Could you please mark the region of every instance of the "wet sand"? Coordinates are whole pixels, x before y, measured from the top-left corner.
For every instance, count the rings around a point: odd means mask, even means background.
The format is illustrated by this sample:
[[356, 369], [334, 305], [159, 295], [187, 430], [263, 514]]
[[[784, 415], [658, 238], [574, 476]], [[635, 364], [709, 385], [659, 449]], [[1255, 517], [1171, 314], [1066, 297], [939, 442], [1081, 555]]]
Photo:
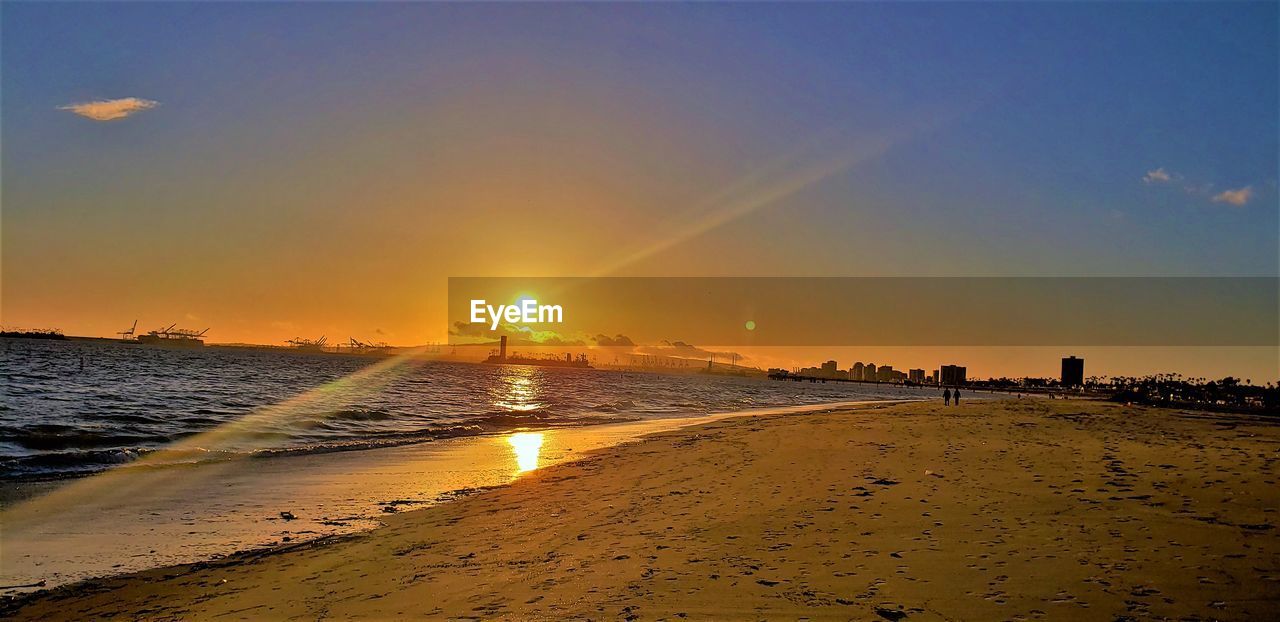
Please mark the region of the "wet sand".
[[639, 442], [594, 452], [584, 459], [524, 473], [512, 483], [455, 502], [386, 516], [385, 526], [373, 531], [202, 564], [159, 569], [47, 591], [5, 612], [21, 619], [174, 618], [188, 619], [613, 618], [1052, 619], [1182, 618], [1269, 619], [1280, 609], [1280, 494], [1276, 470], [1280, 452], [1280, 427], [1264, 419], [1132, 408], [1100, 403], [1024, 399], [943, 408], [940, 404], [889, 405], [815, 414], [733, 418], [655, 435]]
[[811, 412], [841, 406], [828, 404], [768, 408], [690, 417], [657, 418], [602, 425], [534, 429], [519, 433], [456, 438], [427, 443], [367, 450], [282, 456], [185, 465], [127, 467], [76, 480], [5, 485], [0, 491], [0, 597], [88, 579], [219, 558], [232, 553], [363, 531], [379, 526], [386, 515], [455, 499], [457, 492], [509, 484], [527, 470], [572, 460], [589, 451], [629, 442], [642, 436], [732, 416]]

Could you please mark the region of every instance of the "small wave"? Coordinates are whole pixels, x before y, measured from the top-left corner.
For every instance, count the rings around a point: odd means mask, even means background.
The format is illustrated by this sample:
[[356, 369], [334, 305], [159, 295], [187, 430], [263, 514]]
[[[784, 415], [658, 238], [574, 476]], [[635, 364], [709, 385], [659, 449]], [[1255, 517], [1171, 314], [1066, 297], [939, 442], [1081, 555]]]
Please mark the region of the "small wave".
[[132, 462], [153, 450], [144, 448], [125, 448], [104, 450], [44, 453], [0, 460], [0, 474], [5, 479], [22, 479], [52, 476], [70, 476], [85, 475], [105, 470], [111, 467]]
[[105, 420], [123, 423], [131, 423], [149, 425], [162, 423], [160, 419], [147, 415], [142, 415], [121, 413], [115, 414], [104, 414], [95, 418]]
[[49, 451], [76, 449], [87, 449], [164, 443], [170, 440], [168, 436], [158, 434], [148, 435], [113, 432], [98, 432], [53, 424], [46, 424], [18, 429], [9, 428], [2, 430], [6, 440], [27, 449]]
[[553, 413], [545, 410], [521, 411], [491, 411], [466, 423], [483, 428], [496, 428], [516, 426], [541, 426], [552, 425], [558, 420]]
[[396, 416], [391, 413], [374, 409], [349, 409], [347, 410], [340, 410], [331, 414], [330, 417], [334, 419], [348, 421], [379, 421], [392, 419]]

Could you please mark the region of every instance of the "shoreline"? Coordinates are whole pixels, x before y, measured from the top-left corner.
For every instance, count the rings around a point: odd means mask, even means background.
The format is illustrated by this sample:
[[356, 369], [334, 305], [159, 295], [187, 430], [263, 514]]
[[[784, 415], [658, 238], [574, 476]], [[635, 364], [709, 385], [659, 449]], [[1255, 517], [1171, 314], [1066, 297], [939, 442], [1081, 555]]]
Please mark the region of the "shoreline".
[[[386, 516], [409, 509], [430, 507], [453, 500], [466, 491], [509, 484], [519, 477], [519, 466], [506, 439], [518, 430], [359, 450], [254, 456], [233, 460], [126, 467], [79, 478], [5, 486], [5, 505], [0, 507], [5, 555], [0, 561], [0, 585], [26, 587], [1, 590], [7, 596], [177, 564], [215, 561], [219, 558], [334, 536], [342, 536], [378, 528]], [[523, 430], [539, 436], [537, 463], [539, 468], [579, 459], [590, 452], [639, 440], [652, 434], [729, 418], [803, 413], [895, 403], [905, 400], [869, 400], [755, 409], [690, 416]], [[297, 518], [284, 520], [281, 512], [288, 512]], [[128, 499], [121, 500], [121, 490], [129, 491]]]
[[275, 618], [430, 617], [785, 617], [909, 619], [1183, 617], [1262, 618], [1280, 602], [1280, 487], [1275, 486], [1280, 427], [1270, 422], [1093, 403], [1028, 400], [973, 402], [957, 408], [922, 402], [825, 411], [804, 416], [731, 417], [656, 434], [525, 474], [509, 484], [444, 504], [388, 516], [385, 526], [359, 534], [55, 588], [7, 602], [3, 611], [23, 619], [87, 618], [115, 614], [204, 619], [227, 613]]

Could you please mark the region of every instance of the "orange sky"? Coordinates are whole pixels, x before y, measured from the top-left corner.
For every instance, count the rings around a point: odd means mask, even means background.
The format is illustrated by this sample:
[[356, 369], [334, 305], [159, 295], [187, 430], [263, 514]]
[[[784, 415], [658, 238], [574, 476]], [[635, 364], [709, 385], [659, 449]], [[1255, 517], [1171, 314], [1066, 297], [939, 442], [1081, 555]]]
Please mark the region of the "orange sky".
[[[3, 72], [3, 257], [0, 320], [6, 327], [57, 328], [74, 335], [110, 336], [139, 319], [139, 328], [209, 328], [209, 341], [277, 344], [298, 336], [417, 344], [446, 340], [446, 285], [449, 276], [1276, 275], [1276, 147], [1255, 137], [1275, 134], [1275, 28], [1273, 7], [1182, 7], [1113, 16], [1062, 6], [937, 15], [927, 6], [663, 7], [384, 5], [190, 5], [40, 6], [5, 6]], [[1100, 352], [1090, 356], [1090, 373], [1172, 372], [1280, 377], [1275, 349]], [[843, 347], [831, 355], [930, 369], [947, 358], [991, 374], [1053, 374], [1062, 352], [855, 352]], [[1189, 31], [1186, 25], [1212, 22], [1233, 30], [1233, 46], [1211, 45], [1219, 31]], [[813, 363], [830, 355], [797, 349], [759, 361]], [[1212, 132], [1186, 137], [1187, 117], [1212, 120]], [[1145, 81], [1155, 67], [1167, 67], [1180, 79]], [[1223, 12], [1192, 21], [1165, 11]]]

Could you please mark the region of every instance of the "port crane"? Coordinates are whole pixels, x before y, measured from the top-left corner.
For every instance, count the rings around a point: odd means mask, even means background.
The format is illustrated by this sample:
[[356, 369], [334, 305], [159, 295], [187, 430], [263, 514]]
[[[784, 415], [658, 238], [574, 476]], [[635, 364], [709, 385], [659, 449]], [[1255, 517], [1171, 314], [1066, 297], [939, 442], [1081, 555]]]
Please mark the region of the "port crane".
[[157, 344], [191, 346], [203, 346], [202, 337], [208, 332], [209, 328], [199, 331], [190, 329], [176, 328], [176, 323], [162, 329], [150, 331], [146, 334], [137, 336], [135, 340], [147, 344]]
[[131, 328], [126, 331], [121, 331], [116, 334], [120, 335], [121, 339], [127, 341], [133, 339], [138, 321], [136, 318]]
[[302, 338], [296, 338], [285, 341], [292, 347], [300, 349], [319, 350], [323, 348], [327, 343], [327, 336], [322, 335], [320, 338], [314, 340]]
[[158, 331], [152, 331], [148, 334], [163, 338], [184, 339], [197, 339], [204, 336], [208, 332], [209, 328], [198, 331], [191, 329], [176, 328], [176, 323]]
[[351, 352], [360, 353], [365, 353], [383, 351], [390, 347], [384, 342], [362, 341], [353, 337], [350, 337], [346, 346]]

